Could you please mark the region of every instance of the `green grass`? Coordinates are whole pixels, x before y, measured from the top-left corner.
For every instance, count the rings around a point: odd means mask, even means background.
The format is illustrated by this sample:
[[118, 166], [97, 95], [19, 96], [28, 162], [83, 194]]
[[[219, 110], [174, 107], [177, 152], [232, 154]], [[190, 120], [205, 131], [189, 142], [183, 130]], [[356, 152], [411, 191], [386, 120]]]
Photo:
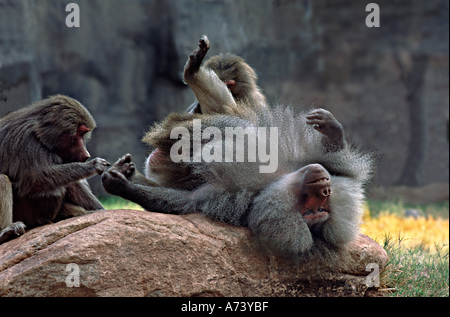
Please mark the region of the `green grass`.
[[[386, 236], [382, 245], [387, 252], [389, 257], [388, 263], [384, 271], [381, 276], [381, 287], [389, 296], [396, 297], [449, 297], [449, 250], [448, 245], [436, 244], [433, 250], [422, 245], [414, 246], [407, 246], [408, 241], [394, 232]], [[371, 217], [376, 218], [388, 214], [404, 217], [406, 208], [417, 209], [422, 217], [431, 217], [435, 219], [449, 219], [449, 202], [436, 203], [430, 204], [408, 204], [401, 201], [380, 201], [368, 200], [367, 205]]]
[[131, 202], [122, 198], [115, 196], [111, 197], [101, 198], [100, 200], [104, 207], [109, 210], [116, 209], [125, 209], [140, 210], [144, 210], [142, 207], [137, 204]]
[[387, 252], [390, 260], [381, 276], [382, 290], [384, 289], [391, 297], [449, 297], [449, 258], [448, 249], [438, 248], [437, 252], [430, 252], [420, 246], [409, 248], [402, 247], [402, 240], [386, 237], [384, 247]]

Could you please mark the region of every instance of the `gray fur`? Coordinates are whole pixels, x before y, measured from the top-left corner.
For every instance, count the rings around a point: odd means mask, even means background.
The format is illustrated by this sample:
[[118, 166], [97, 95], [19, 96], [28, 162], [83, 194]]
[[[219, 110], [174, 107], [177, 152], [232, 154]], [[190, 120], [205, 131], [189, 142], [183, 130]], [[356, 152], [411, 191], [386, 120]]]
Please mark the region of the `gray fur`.
[[[322, 146], [322, 134], [306, 123], [305, 113], [295, 114], [292, 108], [279, 106], [272, 110], [266, 109], [260, 112], [258, 123], [261, 127], [277, 126], [279, 130], [279, 168], [275, 173], [267, 174], [259, 173], [260, 162], [226, 163], [187, 163], [192, 169], [194, 174], [203, 179], [203, 184], [191, 191], [168, 188], [159, 188], [136, 185], [123, 178], [112, 178], [110, 173], [106, 173], [103, 178], [106, 189], [125, 198], [140, 204], [148, 210], [165, 213], [183, 214], [200, 212], [216, 220], [239, 226], [248, 226], [261, 244], [278, 254], [290, 257], [323, 251], [314, 251], [314, 247], [333, 249], [338, 249], [354, 239], [359, 230], [365, 187], [373, 172], [373, 161], [370, 153], [364, 153], [346, 144], [342, 150], [327, 153]], [[311, 163], [319, 163], [331, 173], [332, 194], [330, 198], [331, 210], [328, 220], [308, 228], [298, 209], [298, 198], [293, 191], [299, 180], [292, 176], [297, 170]], [[252, 126], [253, 124], [243, 119], [225, 115], [216, 115], [202, 121], [202, 129], [211, 126], [222, 128], [229, 126]], [[116, 164], [112, 169], [119, 168]]]
[[[234, 224], [249, 226], [264, 244], [270, 245], [273, 250], [277, 250], [284, 254], [306, 252], [312, 245], [312, 234], [337, 248], [353, 240], [358, 232], [364, 198], [365, 183], [370, 180], [374, 168], [372, 157], [348, 146], [339, 151], [325, 153], [320, 145], [322, 135], [306, 123], [305, 114], [294, 115], [292, 108], [279, 106], [271, 113], [261, 114], [260, 126], [275, 126], [279, 128], [279, 150], [278, 154], [279, 168], [275, 174], [262, 174], [258, 172], [258, 163], [233, 163], [197, 164], [196, 171], [207, 179], [208, 185], [198, 189], [194, 197], [200, 197], [188, 203], [182, 212], [187, 213], [197, 211], [204, 213], [215, 219]], [[311, 234], [295, 206], [298, 202], [291, 189], [296, 179], [289, 179], [290, 174], [311, 163], [319, 163], [331, 173], [332, 194], [330, 200], [332, 211], [328, 220], [311, 229]], [[239, 219], [248, 209], [248, 219]], [[215, 122], [216, 126], [221, 122]]]

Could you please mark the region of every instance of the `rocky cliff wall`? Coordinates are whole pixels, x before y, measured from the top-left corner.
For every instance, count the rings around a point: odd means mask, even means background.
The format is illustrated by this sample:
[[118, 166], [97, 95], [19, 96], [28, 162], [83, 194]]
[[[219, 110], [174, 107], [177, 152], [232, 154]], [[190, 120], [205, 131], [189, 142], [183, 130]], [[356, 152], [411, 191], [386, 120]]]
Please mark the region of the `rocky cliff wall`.
[[[448, 121], [449, 117], [448, 1], [377, 1], [380, 8], [380, 28], [367, 28], [365, 2], [354, 0], [326, 1], [268, 0], [246, 1], [224, 0], [179, 0], [106, 1], [94, 0], [60, 1], [52, 0], [0, 0], [0, 115], [52, 94], [59, 93], [67, 94], [79, 100], [91, 110], [99, 125], [89, 145], [90, 153], [114, 161], [124, 153], [131, 152], [138, 162], [143, 162], [147, 150], [139, 140], [148, 127], [171, 111], [181, 111], [193, 101], [193, 95], [180, 79], [183, 65], [188, 55], [195, 47], [200, 35], [206, 33], [212, 41], [211, 55], [228, 51], [243, 56], [258, 73], [261, 86], [271, 102], [284, 102], [296, 105], [314, 105], [330, 109], [344, 126], [348, 139], [366, 148], [378, 150], [381, 156], [376, 182], [380, 186], [423, 186], [433, 183], [445, 183], [448, 193], [449, 165]], [[68, 28], [65, 23], [66, 16], [65, 7], [72, 1], [80, 6], [80, 28]], [[93, 183], [98, 195], [103, 193], [98, 181]]]

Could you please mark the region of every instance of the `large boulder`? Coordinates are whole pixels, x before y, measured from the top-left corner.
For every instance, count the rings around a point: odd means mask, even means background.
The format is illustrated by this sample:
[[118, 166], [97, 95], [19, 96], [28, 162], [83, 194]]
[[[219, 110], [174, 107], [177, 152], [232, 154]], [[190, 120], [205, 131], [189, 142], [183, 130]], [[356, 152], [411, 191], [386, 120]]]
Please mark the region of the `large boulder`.
[[296, 265], [289, 261], [268, 255], [257, 247], [248, 229], [215, 222], [199, 214], [180, 216], [129, 210], [112, 210], [99, 212], [32, 229], [21, 237], [0, 245], [0, 296], [364, 296], [367, 290], [366, 277], [372, 273], [366, 271], [366, 266], [371, 262], [382, 271], [387, 261], [386, 252], [374, 241], [362, 234], [346, 248], [339, 266], [331, 269], [319, 263]]

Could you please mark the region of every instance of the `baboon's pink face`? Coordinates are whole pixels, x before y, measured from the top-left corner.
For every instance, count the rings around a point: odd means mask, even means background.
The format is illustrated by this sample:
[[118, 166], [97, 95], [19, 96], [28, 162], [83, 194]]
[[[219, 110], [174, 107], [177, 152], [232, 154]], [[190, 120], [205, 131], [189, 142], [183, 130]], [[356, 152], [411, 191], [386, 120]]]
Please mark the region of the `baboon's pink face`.
[[329, 198], [331, 194], [331, 182], [329, 173], [319, 164], [310, 164], [297, 171], [300, 181], [299, 188], [297, 188], [299, 197], [299, 206], [300, 212], [307, 223], [310, 226], [316, 223], [327, 220], [331, 211], [330, 208]]

